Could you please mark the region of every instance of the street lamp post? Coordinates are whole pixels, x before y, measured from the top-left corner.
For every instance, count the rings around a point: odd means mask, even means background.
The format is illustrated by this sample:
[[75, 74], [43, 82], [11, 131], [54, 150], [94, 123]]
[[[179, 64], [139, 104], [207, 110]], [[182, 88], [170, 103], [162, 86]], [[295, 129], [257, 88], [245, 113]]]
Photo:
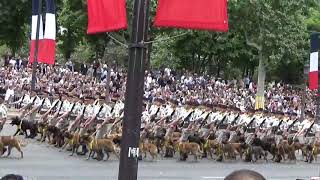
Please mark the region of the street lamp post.
[[138, 173], [139, 142], [140, 138], [140, 133], [142, 109], [142, 102], [144, 90], [144, 76], [145, 62], [147, 55], [147, 47], [146, 43], [148, 35], [149, 4], [149, 0], [135, 0], [134, 5], [133, 28], [132, 27], [131, 43], [129, 46], [129, 62], [126, 89], [124, 115], [122, 136], [121, 145], [120, 161], [119, 170], [118, 180], [136, 180]]

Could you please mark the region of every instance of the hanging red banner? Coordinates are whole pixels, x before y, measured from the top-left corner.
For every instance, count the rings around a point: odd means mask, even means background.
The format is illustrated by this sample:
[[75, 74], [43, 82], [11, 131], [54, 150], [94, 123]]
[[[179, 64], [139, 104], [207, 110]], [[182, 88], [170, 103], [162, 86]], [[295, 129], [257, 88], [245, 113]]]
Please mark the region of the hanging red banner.
[[155, 27], [172, 27], [188, 29], [195, 29], [208, 30], [221, 31], [225, 32], [228, 31], [228, 25], [227, 4], [227, 0], [182, 0], [159, 0], [155, 21]]
[[109, 32], [124, 29], [128, 28], [127, 27], [126, 6], [126, 4], [125, 0], [87, 0], [88, 6], [88, 26], [87, 33], [90, 34], [100, 33], [105, 32]]

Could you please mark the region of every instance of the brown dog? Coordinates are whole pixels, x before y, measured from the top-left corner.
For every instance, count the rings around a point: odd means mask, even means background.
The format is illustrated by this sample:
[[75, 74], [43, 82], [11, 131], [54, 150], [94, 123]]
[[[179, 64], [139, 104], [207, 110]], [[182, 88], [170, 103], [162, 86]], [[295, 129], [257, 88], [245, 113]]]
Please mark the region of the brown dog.
[[25, 145], [21, 143], [18, 139], [12, 136], [0, 136], [0, 156], [2, 156], [4, 152], [2, 151], [6, 148], [4, 147], [8, 147], [8, 153], [6, 157], [8, 157], [11, 153], [12, 148], [16, 148], [20, 153], [21, 154], [21, 158], [23, 158], [23, 152], [21, 148], [22, 147], [26, 146]]
[[119, 159], [119, 153], [113, 141], [109, 139], [97, 139], [91, 136], [83, 136], [82, 139], [83, 143], [87, 144], [89, 146], [90, 152], [88, 157], [87, 160], [95, 153], [99, 154], [103, 157], [97, 158], [97, 160], [102, 160], [104, 155], [105, 152], [107, 156], [107, 158], [106, 160], [108, 160], [110, 156], [109, 154], [110, 152], [114, 153]]
[[196, 143], [190, 142], [192, 143], [186, 142], [180, 142], [179, 144], [179, 148], [180, 156], [187, 155], [189, 154], [194, 155], [194, 160], [197, 161], [199, 155], [200, 158], [201, 157], [203, 153], [200, 148], [200, 145]]
[[69, 156], [73, 156], [75, 152], [78, 154], [78, 150], [80, 146], [80, 134], [77, 132], [76, 132], [73, 134], [72, 134], [68, 132], [64, 132], [64, 135], [63, 135], [66, 140], [62, 148], [62, 150], [69, 144], [72, 148], [72, 154]]
[[210, 140], [208, 139], [204, 145], [203, 149], [208, 153], [211, 159], [213, 159], [214, 149], [215, 149], [217, 148], [219, 144], [217, 140]]
[[157, 158], [158, 153], [157, 146], [154, 144], [147, 142], [141, 142], [140, 145], [140, 149], [143, 154], [144, 154], [144, 158], [148, 157], [147, 156], [147, 151], [151, 156], [153, 161], [156, 157]]

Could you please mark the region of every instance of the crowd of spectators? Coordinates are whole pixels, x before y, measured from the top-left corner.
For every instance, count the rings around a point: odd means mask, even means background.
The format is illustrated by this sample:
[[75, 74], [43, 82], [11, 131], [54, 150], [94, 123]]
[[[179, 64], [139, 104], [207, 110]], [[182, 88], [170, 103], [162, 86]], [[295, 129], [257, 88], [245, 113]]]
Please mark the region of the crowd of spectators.
[[[150, 102], [156, 98], [160, 98], [164, 100], [175, 99], [182, 105], [191, 100], [199, 104], [206, 103], [210, 103], [228, 108], [237, 108], [243, 111], [248, 111], [254, 109], [255, 105], [255, 97], [257, 89], [256, 83], [248, 77], [230, 80], [226, 80], [206, 75], [191, 73], [189, 72], [179, 73], [169, 68], [165, 68], [161, 70], [154, 70], [146, 71], [145, 76], [145, 89], [144, 98]], [[45, 92], [49, 94], [63, 94], [72, 92], [80, 97], [93, 96], [103, 93], [112, 95], [118, 93], [123, 99], [126, 85], [126, 69], [115, 67], [109, 67], [105, 64], [97, 62], [90, 64], [81, 64], [78, 72], [76, 71], [73, 63], [70, 59], [65, 65], [58, 65], [54, 66], [38, 65], [36, 89], [38, 93]], [[267, 82], [265, 89], [265, 110], [274, 113], [283, 113], [300, 115], [303, 108], [302, 104], [302, 100], [304, 89], [279, 82]], [[32, 73], [31, 66], [21, 60], [10, 60], [0, 69], [0, 94], [5, 92], [7, 100], [14, 94], [22, 94], [30, 90], [30, 85]], [[305, 112], [315, 114], [315, 93], [307, 89]]]

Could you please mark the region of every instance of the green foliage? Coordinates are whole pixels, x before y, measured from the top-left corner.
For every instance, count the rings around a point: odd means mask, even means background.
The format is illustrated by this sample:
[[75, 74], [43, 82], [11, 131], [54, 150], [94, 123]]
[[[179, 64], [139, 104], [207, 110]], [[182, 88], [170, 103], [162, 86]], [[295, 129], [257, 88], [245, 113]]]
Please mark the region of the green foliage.
[[[152, 68], [169, 67], [182, 70], [187, 70], [197, 73], [207, 73], [226, 78], [237, 78], [248, 74], [253, 76], [258, 65], [259, 58], [258, 53], [261, 48], [269, 80], [274, 79], [289, 82], [295, 82], [300, 81], [304, 62], [308, 60], [309, 48], [309, 35], [311, 31], [320, 31], [320, 0], [312, 0], [281, 1], [276, 0], [228, 0], [229, 23], [230, 29], [228, 33], [171, 29], [158, 29], [150, 26], [150, 39], [157, 41], [152, 43], [151, 64]], [[121, 65], [126, 65], [128, 60], [127, 49], [113, 40], [105, 33], [90, 36], [86, 34], [87, 24], [87, 9], [86, 0], [56, 0], [57, 6], [57, 56], [59, 61], [64, 62], [68, 57], [78, 62], [90, 62], [97, 59], [110, 63]], [[30, 32], [31, 0], [0, 0], [0, 43], [2, 51], [9, 52], [2, 47], [8, 47], [11, 53], [28, 56], [28, 41]], [[110, 33], [111, 36], [126, 44], [129, 42], [132, 28], [133, 10], [134, 0], [127, 0], [128, 30]], [[150, 0], [150, 23], [154, 18], [158, 0]], [[169, 38], [184, 33], [188, 34], [174, 38]]]
[[20, 47], [26, 42], [29, 36], [29, 32], [27, 30], [28, 23], [31, 12], [31, 1], [29, 0], [1, 0], [0, 3], [0, 44], [3, 44], [7, 45], [10, 49], [12, 54], [15, 55], [15, 54]]
[[87, 44], [85, 43], [87, 42], [81, 42], [75, 49], [73, 53], [72, 54], [71, 58], [75, 61], [80, 63], [81, 62], [86, 62], [88, 60], [93, 58], [94, 56], [94, 50]]
[[318, 3], [316, 3], [310, 8], [309, 13], [310, 14], [307, 19], [306, 21], [307, 27], [309, 31], [313, 31], [320, 32], [320, 1], [318, 0]]
[[10, 54], [11, 53], [9, 48], [5, 45], [1, 45], [3, 46], [0, 46], [0, 58], [1, 58]]
[[58, 5], [57, 19], [58, 29], [58, 49], [65, 59], [69, 59], [75, 50], [77, 46], [82, 43], [78, 43], [83, 39], [85, 35], [87, 22], [87, 18], [85, 0], [78, 1], [66, 0], [62, 0]]

